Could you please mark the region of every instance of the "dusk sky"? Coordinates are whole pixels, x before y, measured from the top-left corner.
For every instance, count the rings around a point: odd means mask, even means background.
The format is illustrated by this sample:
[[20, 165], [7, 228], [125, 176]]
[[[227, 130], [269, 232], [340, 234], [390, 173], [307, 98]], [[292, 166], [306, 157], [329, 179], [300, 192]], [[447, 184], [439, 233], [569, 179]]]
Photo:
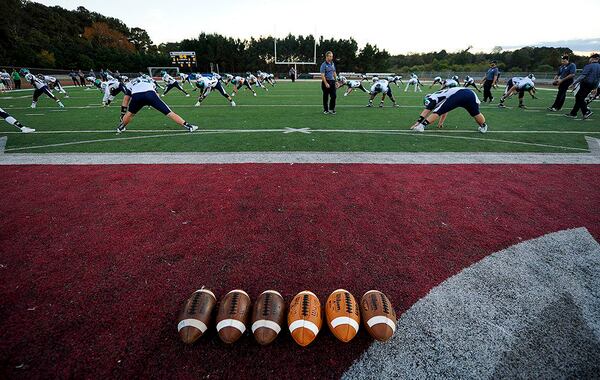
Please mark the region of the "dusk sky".
[[421, 52], [440, 50], [456, 51], [472, 45], [476, 51], [490, 51], [495, 45], [512, 48], [543, 43], [556, 46], [567, 45], [577, 51], [600, 51], [600, 35], [598, 24], [600, 0], [581, 0], [572, 3], [553, 1], [536, 2], [515, 0], [489, 1], [490, 7], [478, 0], [448, 1], [437, 0], [408, 2], [385, 0], [370, 2], [352, 0], [341, 2], [333, 2], [330, 11], [323, 6], [329, 2], [311, 0], [299, 1], [278, 1], [272, 0], [254, 1], [227, 0], [204, 2], [177, 0], [130, 0], [126, 2], [119, 0], [43, 0], [38, 2], [48, 5], [59, 5], [68, 9], [83, 6], [90, 10], [121, 19], [130, 27], [136, 26], [146, 29], [155, 43], [172, 42], [194, 37], [203, 32], [242, 38], [271, 35], [279, 37], [289, 34], [317, 34], [325, 37], [346, 38], [353, 37], [361, 46], [368, 42], [376, 44], [392, 53]]

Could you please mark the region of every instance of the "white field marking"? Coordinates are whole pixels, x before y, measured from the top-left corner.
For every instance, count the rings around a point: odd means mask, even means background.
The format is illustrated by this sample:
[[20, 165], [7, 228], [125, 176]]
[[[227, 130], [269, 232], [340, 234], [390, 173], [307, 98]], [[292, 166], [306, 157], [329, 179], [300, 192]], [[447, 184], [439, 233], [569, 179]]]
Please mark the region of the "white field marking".
[[24, 114], [27, 116], [42, 116], [46, 115], [42, 113], [40, 114]]
[[518, 141], [495, 139], [493, 139], [462, 136], [449, 136], [439, 133], [418, 133], [406, 130], [398, 131], [388, 130], [384, 132], [364, 130], [312, 130], [312, 132], [335, 133], [353, 133], [374, 134], [397, 135], [422, 136], [456, 139], [471, 140], [497, 142], [511, 144], [524, 145], [554, 148], [569, 150], [588, 151], [588, 149], [553, 145], [546, 144], [532, 143]]
[[[253, 108], [272, 107], [276, 108], [281, 107], [300, 107], [321, 108], [323, 105], [309, 104], [237, 104], [236, 107]], [[97, 104], [84, 106], [70, 106], [67, 104], [65, 108], [72, 109], [107, 108], [102, 105]], [[203, 104], [200, 108], [233, 108], [228, 104]], [[399, 107], [394, 107], [388, 106], [383, 109], [395, 109], [399, 108], [414, 109], [422, 109], [424, 106], [416, 105], [399, 105]], [[365, 105], [349, 104], [338, 104], [335, 108], [366, 108]], [[180, 105], [177, 104], [168, 106], [172, 108], [199, 108], [192, 104], [186, 105]], [[529, 111], [538, 110], [545, 110], [545, 107], [529, 107]], [[490, 106], [481, 106], [482, 109], [498, 109], [498, 107]], [[21, 109], [27, 109], [31, 107], [13, 107], [12, 109], [18, 110]], [[49, 107], [39, 106], [36, 108], [40, 109], [55, 108], [48, 106]], [[513, 108], [507, 107], [507, 111]]]
[[[384, 132], [364, 130], [334, 130], [323, 129], [319, 130], [312, 130], [312, 132], [331, 133], [348, 133], [371, 134], [394, 135], [419, 136], [435, 137], [452, 139], [471, 140], [477, 141], [496, 142], [517, 145], [522, 145], [542, 147], [588, 152], [588, 149], [536, 143], [531, 143], [518, 141], [461, 136], [452, 136], [433, 133], [422, 133], [418, 134], [410, 131], [399, 131], [385, 130]], [[177, 136], [190, 133], [188, 132], [181, 132], [179, 133], [174, 133], [144, 136], [140, 136], [115, 138], [87, 140], [61, 143], [4, 149], [7, 151], [16, 151], [73, 145], [86, 144], [113, 141], [128, 140], [145, 139], [161, 137]], [[196, 133], [196, 135], [211, 134], [218, 134], [241, 133], [258, 133], [265, 132], [269, 133], [276, 132], [286, 132], [281, 130], [240, 130], [236, 131], [228, 130], [218, 130], [216, 131], [208, 131], [200, 133]], [[312, 133], [310, 132], [301, 132], [304, 133]]]
[[310, 128], [298, 128], [300, 129], [294, 128], [286, 127], [283, 132], [285, 134], [294, 133], [296, 132], [306, 134], [310, 134], [311, 132]]
[[0, 154], [3, 154], [5, 149], [5, 146], [7, 141], [7, 137], [0, 137]]
[[54, 110], [50, 110], [50, 112], [67, 112], [67, 110], [65, 109], [52, 109]]
[[115, 141], [144, 139], [153, 138], [173, 136], [177, 136], [181, 135], [190, 134], [189, 132], [179, 132], [181, 133], [163, 134], [160, 135], [142, 136], [126, 137], [89, 140], [70, 142], [43, 145], [24, 147], [6, 149], [5, 151], [16, 151], [32, 149], [37, 149], [49, 147], [54, 147], [74, 145], [94, 143], [102, 142]]
[[[254, 133], [267, 132], [274, 133], [281, 132], [285, 133], [288, 129], [299, 132], [302, 130], [306, 130], [310, 132], [339, 132], [343, 133], [388, 132], [410, 132], [409, 130], [395, 129], [367, 129], [363, 130], [357, 129], [317, 129], [303, 128], [297, 130], [293, 128], [286, 127], [282, 129], [199, 129], [200, 133], [212, 132], [229, 133]], [[489, 134], [562, 134], [566, 135], [573, 134], [580, 134], [584, 135], [595, 134], [600, 134], [600, 131], [563, 131], [541, 130], [494, 130], [486, 132]], [[64, 130], [36, 131], [35, 134], [68, 134], [91, 133], [115, 133], [115, 129], [105, 130]], [[466, 129], [431, 129], [424, 132], [425, 134], [438, 133], [442, 134], [449, 133], [480, 134], [473, 127]], [[164, 129], [151, 129], [145, 130], [127, 129], [126, 133], [180, 133], [182, 130]], [[23, 132], [17, 131], [6, 131], [1, 134], [20, 134]]]

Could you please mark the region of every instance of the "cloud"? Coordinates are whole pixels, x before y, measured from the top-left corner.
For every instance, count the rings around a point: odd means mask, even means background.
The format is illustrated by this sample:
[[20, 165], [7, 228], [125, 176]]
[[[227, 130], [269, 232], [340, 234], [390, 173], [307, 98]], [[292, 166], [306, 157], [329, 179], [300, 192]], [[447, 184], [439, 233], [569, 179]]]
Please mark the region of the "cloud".
[[[526, 46], [543, 47], [567, 47], [576, 52], [596, 52], [600, 51], [600, 37], [596, 38], [580, 39], [563, 40], [551, 41], [540, 42], [528, 45]], [[506, 46], [502, 48], [509, 50], [522, 48], [524, 46]]]

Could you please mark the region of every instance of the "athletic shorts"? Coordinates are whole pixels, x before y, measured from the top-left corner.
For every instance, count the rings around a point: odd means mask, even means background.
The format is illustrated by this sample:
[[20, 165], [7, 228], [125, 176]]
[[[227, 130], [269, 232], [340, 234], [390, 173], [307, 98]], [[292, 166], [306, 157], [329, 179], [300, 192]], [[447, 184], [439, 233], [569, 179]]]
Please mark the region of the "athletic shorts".
[[463, 90], [456, 93], [438, 105], [433, 109], [433, 113], [440, 115], [447, 113], [457, 108], [461, 107], [467, 110], [468, 113], [473, 117], [480, 114], [479, 103], [478, 103], [476, 94], [472, 91], [468, 90]]
[[168, 106], [163, 102], [155, 91], [147, 91], [145, 92], [135, 93], [131, 95], [131, 100], [128, 107], [128, 111], [135, 114], [145, 106], [151, 106], [165, 115], [166, 115], [172, 112]]

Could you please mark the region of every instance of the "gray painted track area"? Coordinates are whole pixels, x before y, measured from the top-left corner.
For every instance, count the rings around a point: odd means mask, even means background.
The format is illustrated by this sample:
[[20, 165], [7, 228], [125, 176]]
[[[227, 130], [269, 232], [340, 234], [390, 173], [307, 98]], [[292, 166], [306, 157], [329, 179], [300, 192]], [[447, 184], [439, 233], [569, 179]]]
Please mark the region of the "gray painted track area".
[[344, 374], [344, 379], [439, 378], [465, 379], [516, 378], [598, 378], [600, 374], [600, 246], [584, 227], [549, 234], [508, 248], [489, 256], [442, 283], [414, 305], [399, 319], [396, 334], [388, 343], [375, 343]]

